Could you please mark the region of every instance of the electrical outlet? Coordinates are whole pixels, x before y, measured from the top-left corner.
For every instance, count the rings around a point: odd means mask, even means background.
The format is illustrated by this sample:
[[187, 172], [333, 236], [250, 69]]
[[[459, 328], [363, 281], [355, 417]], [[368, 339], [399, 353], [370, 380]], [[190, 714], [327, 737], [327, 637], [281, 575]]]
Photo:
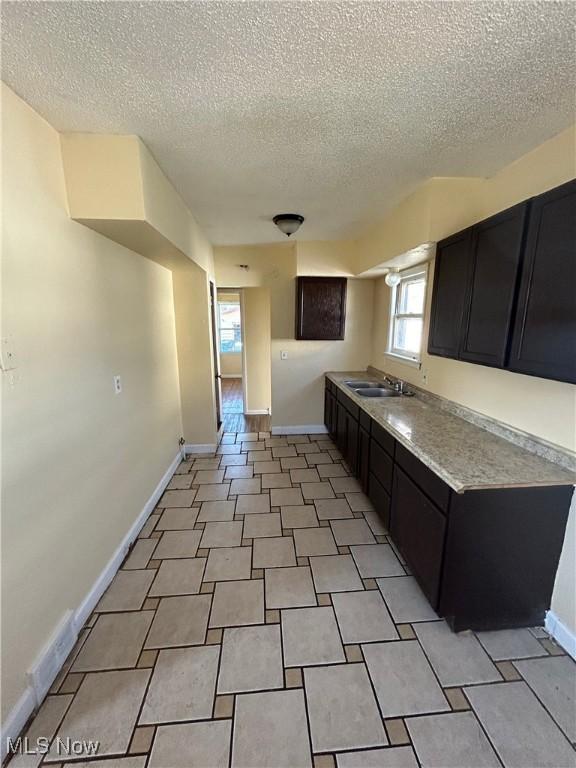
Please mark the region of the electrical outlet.
[[114, 390], [116, 394], [120, 394], [122, 391], [122, 385], [121, 376], [119, 375], [115, 375], [113, 379], [114, 385]]
[[288, 352], [286, 351], [281, 351], [280, 354], [280, 359], [283, 360], [287, 360], [288, 358]]
[[421, 376], [421, 380], [423, 384], [427, 384], [427, 372], [423, 371], [422, 370]]

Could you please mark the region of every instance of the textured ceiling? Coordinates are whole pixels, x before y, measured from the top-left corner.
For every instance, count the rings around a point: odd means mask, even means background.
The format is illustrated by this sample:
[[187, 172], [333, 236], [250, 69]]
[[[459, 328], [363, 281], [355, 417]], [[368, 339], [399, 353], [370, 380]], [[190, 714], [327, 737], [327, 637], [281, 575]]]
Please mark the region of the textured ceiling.
[[211, 240], [219, 244], [267, 242], [284, 239], [269, 220], [276, 212], [301, 212], [307, 219], [298, 236], [305, 240], [354, 236], [429, 176], [488, 175], [566, 127], [573, 119], [573, 98], [576, 75], [574, 47], [574, 2], [338, 2], [310, 0], [306, 2], [93, 2], [2, 2], [2, 78], [59, 130], [139, 134], [195, 214]]

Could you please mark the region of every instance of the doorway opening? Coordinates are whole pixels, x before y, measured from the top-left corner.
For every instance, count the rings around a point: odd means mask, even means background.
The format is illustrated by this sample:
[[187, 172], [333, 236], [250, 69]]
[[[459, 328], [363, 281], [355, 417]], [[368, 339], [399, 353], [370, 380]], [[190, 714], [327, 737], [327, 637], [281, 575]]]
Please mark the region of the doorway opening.
[[243, 335], [240, 296], [239, 292], [218, 289], [217, 312], [222, 400], [222, 414], [244, 414], [243, 375]]
[[268, 290], [260, 288], [219, 288], [217, 292], [216, 318], [218, 333], [219, 368], [222, 399], [222, 416], [224, 432], [265, 432], [270, 430], [270, 299]]

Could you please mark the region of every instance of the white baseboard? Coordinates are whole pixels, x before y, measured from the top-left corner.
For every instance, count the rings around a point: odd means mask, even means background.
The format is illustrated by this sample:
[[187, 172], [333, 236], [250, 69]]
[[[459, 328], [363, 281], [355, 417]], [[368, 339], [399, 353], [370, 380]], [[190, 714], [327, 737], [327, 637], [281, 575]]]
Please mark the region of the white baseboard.
[[0, 761], [4, 761], [8, 751], [8, 740], [11, 739], [13, 743], [23, 729], [36, 708], [36, 702], [34, 692], [31, 686], [28, 686], [8, 715], [1, 728], [0, 749]]
[[37, 657], [28, 672], [28, 679], [35, 695], [35, 700], [37, 704], [43, 701], [53, 682], [74, 646], [78, 636], [78, 632], [74, 618], [73, 610], [67, 610], [50, 637], [43, 649]]
[[88, 594], [75, 613], [74, 620], [78, 633], [82, 627], [111, 581], [124, 559], [132, 543], [136, 538], [153, 510], [181, 461], [180, 452], [171, 463], [145, 505], [143, 509], [104, 569], [99, 576]]
[[248, 416], [257, 415], [269, 415], [269, 410], [267, 409], [255, 409], [253, 410], [246, 410], [244, 411], [244, 415]]
[[211, 453], [215, 453], [218, 445], [214, 444], [185, 444], [184, 449], [186, 454]]
[[328, 431], [325, 425], [318, 424], [314, 425], [308, 424], [310, 425], [284, 426], [273, 426], [271, 431], [273, 435], [307, 434], [326, 434]]
[[178, 452], [135, 521], [76, 611], [68, 611], [60, 621], [46, 644], [31, 666], [28, 674], [29, 684], [1, 726], [0, 753], [0, 762], [5, 759], [7, 748], [7, 740], [17, 738], [36, 708], [38, 708], [61, 668], [76, 640], [80, 630], [98, 602], [122, 563], [130, 547], [153, 510], [181, 461], [181, 456]]
[[554, 612], [550, 610], [546, 612], [545, 627], [546, 631], [554, 638], [559, 645], [563, 647], [572, 658], [576, 659], [576, 634], [563, 624]]

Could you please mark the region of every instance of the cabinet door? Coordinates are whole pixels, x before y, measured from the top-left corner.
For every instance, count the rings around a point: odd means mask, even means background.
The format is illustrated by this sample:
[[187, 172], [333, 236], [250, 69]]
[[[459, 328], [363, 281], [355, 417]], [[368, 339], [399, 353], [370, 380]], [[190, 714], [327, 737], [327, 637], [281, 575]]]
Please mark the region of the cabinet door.
[[446, 523], [445, 517], [438, 509], [396, 464], [394, 471], [394, 477], [392, 498], [391, 533], [394, 540], [404, 555], [420, 585], [435, 609], [438, 602]]
[[377, 441], [373, 439], [370, 448], [370, 471], [378, 480], [388, 493], [392, 492], [393, 460]]
[[482, 222], [473, 228], [473, 238], [469, 288], [465, 303], [463, 333], [460, 354], [460, 359], [497, 367], [503, 367], [506, 359], [519, 271], [526, 218], [529, 203], [522, 203]]
[[335, 405], [335, 399], [332, 393], [327, 389], [325, 390], [324, 413], [324, 422], [330, 435], [334, 434], [336, 430]]
[[376, 512], [378, 513], [386, 529], [389, 530], [390, 526], [390, 497], [382, 485], [374, 475], [370, 471], [368, 485], [368, 494]]
[[347, 278], [333, 277], [297, 277], [296, 340], [343, 340], [345, 336], [345, 319]]
[[464, 307], [471, 255], [472, 227], [438, 243], [435, 264], [428, 347], [428, 353], [446, 357], [457, 358], [459, 353]]
[[332, 397], [330, 393], [326, 387], [324, 397], [324, 423], [329, 433], [333, 432], [332, 431]]
[[347, 451], [347, 419], [348, 415], [346, 409], [341, 403], [336, 401], [336, 443], [340, 452], [345, 458]]
[[358, 472], [357, 474], [361, 487], [366, 494], [368, 487], [369, 465], [370, 435], [368, 431], [360, 426], [359, 430], [358, 445]]
[[510, 355], [507, 367], [514, 371], [576, 384], [576, 180], [534, 198], [529, 218], [527, 239]]
[[347, 442], [346, 459], [352, 473], [355, 477], [357, 475], [358, 463], [358, 453], [359, 425], [355, 418], [348, 413], [347, 416]]
[[330, 421], [331, 419], [330, 428], [330, 433], [333, 438], [336, 433], [337, 427], [336, 400], [336, 399], [332, 392], [330, 395]]

